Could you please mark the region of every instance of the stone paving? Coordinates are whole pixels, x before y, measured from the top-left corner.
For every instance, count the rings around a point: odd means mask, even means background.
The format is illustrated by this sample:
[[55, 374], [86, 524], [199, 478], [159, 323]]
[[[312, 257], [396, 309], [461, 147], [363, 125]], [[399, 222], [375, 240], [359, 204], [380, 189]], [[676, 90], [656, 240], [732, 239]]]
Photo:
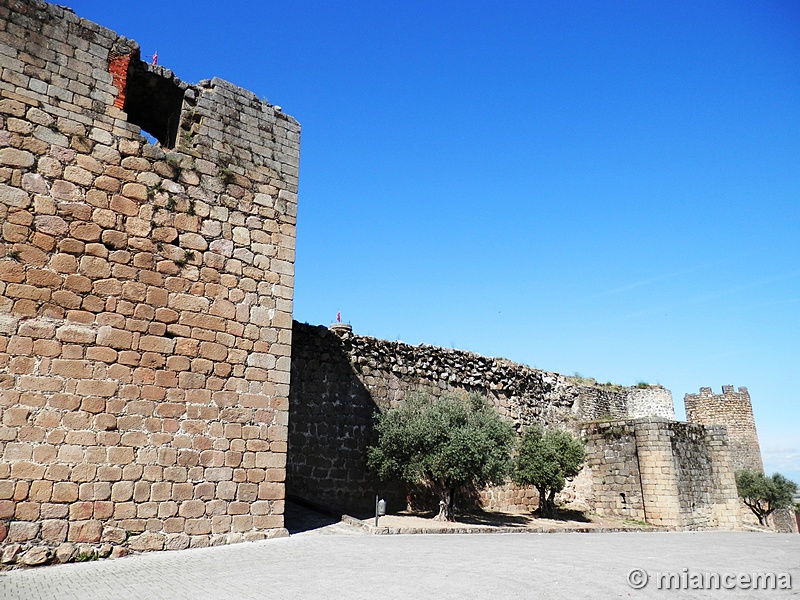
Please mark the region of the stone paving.
[[[277, 598], [351, 599], [434, 598], [730, 598], [800, 598], [800, 535], [736, 532], [682, 532], [444, 535], [370, 536], [339, 522], [285, 538], [204, 549], [144, 554], [115, 560], [12, 571], [0, 574], [0, 598], [7, 600], [157, 600], [254, 599]], [[765, 572], [790, 573], [794, 590], [699, 590], [681, 591], [657, 589], [652, 578], [656, 572], [681, 572], [685, 567], [692, 572], [745, 573]], [[627, 584], [628, 573], [636, 567], [651, 573], [651, 585], [637, 591]]]

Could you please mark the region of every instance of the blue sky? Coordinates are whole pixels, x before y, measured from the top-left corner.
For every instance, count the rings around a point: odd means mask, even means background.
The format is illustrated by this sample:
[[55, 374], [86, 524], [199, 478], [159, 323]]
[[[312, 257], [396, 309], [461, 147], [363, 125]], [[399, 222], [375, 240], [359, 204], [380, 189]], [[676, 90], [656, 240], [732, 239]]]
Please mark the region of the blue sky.
[[550, 370], [629, 385], [645, 380], [671, 389], [681, 416], [683, 394], [730, 384], [750, 389], [766, 470], [800, 478], [800, 2], [625, 2], [394, 2], [113, 2], [62, 0], [79, 14], [138, 41], [146, 58], [158, 51], [159, 61], [189, 83], [216, 75], [250, 90], [297, 118], [302, 127], [294, 317], [313, 324], [329, 324], [339, 310], [359, 334], [465, 349]]

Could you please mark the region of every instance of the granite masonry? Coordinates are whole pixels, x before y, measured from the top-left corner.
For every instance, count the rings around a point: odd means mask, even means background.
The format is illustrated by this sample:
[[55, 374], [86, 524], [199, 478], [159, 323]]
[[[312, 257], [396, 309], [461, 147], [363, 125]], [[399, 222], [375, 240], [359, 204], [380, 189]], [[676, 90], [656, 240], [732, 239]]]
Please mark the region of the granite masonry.
[[733, 385], [724, 385], [721, 394], [713, 394], [711, 388], [707, 387], [700, 388], [699, 394], [686, 394], [684, 399], [687, 422], [703, 425], [725, 425], [730, 442], [734, 470], [750, 470], [762, 473], [763, 466], [758, 438], [749, 393], [746, 387], [740, 387], [735, 391]]
[[726, 431], [722, 426], [702, 426], [656, 418], [622, 421], [607, 421], [586, 423], [582, 432], [588, 448], [587, 468], [591, 475], [593, 483], [591, 502], [597, 514], [631, 518], [660, 526], [695, 529], [718, 528], [732, 529], [741, 526], [740, 510]]
[[[489, 358], [463, 351], [386, 341], [353, 334], [349, 326], [314, 327], [295, 322], [293, 336], [287, 493], [330, 508], [368, 512], [378, 491], [396, 504], [405, 507], [407, 489], [376, 481], [365, 467], [365, 450], [375, 439], [373, 416], [377, 410], [397, 405], [408, 394], [421, 389], [431, 394], [481, 392], [519, 431], [533, 423], [566, 428], [587, 440], [588, 465], [562, 494], [562, 500], [574, 501], [601, 514], [620, 516], [676, 528], [735, 528], [740, 522], [732, 458], [724, 426], [675, 422], [671, 392], [658, 386], [623, 387], [547, 372], [501, 359]], [[482, 491], [478, 499], [487, 508], [530, 510], [537, 505], [536, 491], [507, 485]]]
[[[425, 345], [415, 346], [352, 334], [349, 326], [315, 327], [295, 322], [293, 332], [289, 454], [287, 489], [292, 495], [326, 506], [354, 512], [369, 510], [378, 490], [396, 505], [405, 506], [405, 493], [401, 486], [380, 484], [373, 479], [365, 464], [366, 447], [375, 441], [373, 425], [376, 410], [397, 405], [410, 392], [425, 391], [436, 397], [444, 393], [477, 391], [489, 398], [496, 409], [514, 423], [518, 430], [534, 423], [563, 426], [578, 434], [582, 421], [604, 418], [635, 418], [650, 414], [670, 418], [674, 416], [671, 392], [661, 387], [634, 388], [597, 384], [594, 380], [573, 378], [532, 368], [503, 359], [489, 358], [466, 352]], [[535, 491], [508, 485], [483, 491], [481, 501], [486, 508], [535, 508], [539, 502]], [[582, 496], [573, 489], [587, 486], [588, 480], [584, 475], [570, 489], [571, 497]]]
[[31, 564], [133, 550], [157, 550], [221, 544], [285, 534], [283, 514], [287, 438], [299, 134], [298, 122], [248, 92], [217, 78], [187, 85], [165, 68], [142, 63], [136, 44], [65, 9], [35, 0], [0, 0], [0, 501], [0, 536], [3, 563]]
[[[749, 393], [746, 387], [738, 387], [735, 391], [733, 385], [723, 385], [721, 394], [713, 394], [711, 388], [705, 387], [701, 388], [698, 394], [687, 394], [684, 400], [688, 422], [704, 425], [714, 424], [726, 426], [731, 451], [731, 458], [734, 471], [747, 470], [763, 473], [763, 463]], [[798, 533], [798, 526], [794, 511], [790, 506], [776, 510], [770, 517], [769, 521], [774, 529], [780, 531]], [[742, 501], [741, 506], [742, 518], [745, 523], [757, 526], [758, 520]]]
[[[283, 516], [286, 493], [330, 507], [356, 511], [371, 508], [377, 485], [364, 466], [365, 447], [374, 439], [374, 411], [398, 404], [412, 391], [425, 390], [434, 395], [480, 391], [519, 431], [534, 423], [569, 429], [587, 440], [589, 464], [561, 496], [594, 510], [677, 528], [736, 527], [740, 521], [732, 470], [738, 465], [762, 465], [747, 390], [726, 387], [721, 399], [705, 389], [686, 398], [689, 423], [675, 422], [671, 392], [659, 386], [624, 387], [556, 374], [466, 352], [378, 340], [353, 334], [348, 326], [314, 327], [292, 322], [299, 143], [299, 123], [249, 92], [217, 78], [187, 85], [165, 68], [142, 62], [137, 44], [60, 7], [37, 0], [0, 0], [0, 561], [2, 565], [32, 565], [122, 554], [131, 550], [181, 549], [285, 535]], [[509, 485], [476, 492], [473, 499], [487, 507], [528, 510], [536, 505], [535, 491]], [[409, 500], [408, 489], [380, 484], [396, 508]]]

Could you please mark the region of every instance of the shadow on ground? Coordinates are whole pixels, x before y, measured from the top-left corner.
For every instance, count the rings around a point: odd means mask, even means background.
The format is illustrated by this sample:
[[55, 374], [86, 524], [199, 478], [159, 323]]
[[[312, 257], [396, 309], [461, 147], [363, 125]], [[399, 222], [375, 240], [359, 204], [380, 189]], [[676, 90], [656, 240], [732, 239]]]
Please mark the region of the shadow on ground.
[[[471, 511], [469, 512], [456, 513], [455, 523], [460, 523], [472, 525], [479, 525], [497, 527], [522, 527], [531, 525], [531, 521], [538, 518], [538, 512], [516, 514], [512, 513], [485, 511]], [[583, 512], [575, 510], [560, 510], [548, 520], [556, 521], [586, 523], [593, 522]], [[413, 513], [399, 512], [397, 516], [412, 516], [432, 520], [436, 513], [432, 511], [418, 511]]]
[[284, 522], [286, 528], [290, 534], [295, 534], [325, 527], [339, 522], [340, 518], [319, 512], [307, 506], [299, 504], [295, 502], [287, 500], [285, 504]]
[[[560, 509], [556, 511], [555, 515], [549, 518], [553, 520], [562, 521], [568, 521], [588, 523], [592, 522], [592, 519], [588, 518], [584, 512], [576, 510], [564, 509]], [[538, 518], [538, 510], [534, 513]]]

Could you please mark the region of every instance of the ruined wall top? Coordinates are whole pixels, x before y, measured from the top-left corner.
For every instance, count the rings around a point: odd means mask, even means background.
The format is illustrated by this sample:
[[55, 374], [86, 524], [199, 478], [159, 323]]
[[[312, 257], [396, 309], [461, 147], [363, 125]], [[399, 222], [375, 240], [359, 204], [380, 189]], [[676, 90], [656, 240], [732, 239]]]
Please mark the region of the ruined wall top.
[[[331, 336], [349, 356], [354, 367], [365, 375], [373, 371], [381, 371], [405, 380], [427, 382], [423, 387], [453, 387], [476, 390], [491, 396], [508, 398], [514, 406], [533, 402], [537, 410], [552, 404], [570, 406], [574, 417], [579, 420], [614, 418], [661, 417], [674, 420], [674, 411], [671, 393], [660, 386], [648, 386], [646, 389], [598, 383], [593, 379], [567, 376], [534, 368], [502, 358], [487, 357], [466, 351], [423, 344], [414, 346], [398, 341], [388, 341], [355, 334], [348, 328], [331, 326], [330, 331], [317, 327], [318, 336]], [[528, 425], [536, 411], [532, 409], [513, 416]], [[403, 385], [396, 388], [396, 394], [402, 394]]]
[[[6, 69], [16, 72], [15, 86], [5, 85], [3, 97], [32, 105], [45, 101], [52, 105], [60, 117], [72, 119], [84, 124], [89, 140], [108, 143], [108, 134], [125, 137], [137, 136], [142, 130], [157, 140], [162, 151], [179, 151], [182, 155], [171, 158], [182, 168], [192, 167], [194, 158], [201, 173], [235, 183], [237, 177], [244, 177], [263, 187], [255, 201], [264, 203], [278, 181], [285, 182], [276, 209], [293, 218], [298, 171], [299, 123], [277, 107], [264, 102], [254, 94], [216, 77], [193, 85], [182, 82], [170, 69], [142, 62], [137, 44], [104, 27], [78, 17], [68, 9], [36, 0], [0, 0], [0, 11], [14, 15], [0, 38], [0, 49]], [[24, 51], [31, 61], [20, 60], [12, 38], [24, 38]]]

